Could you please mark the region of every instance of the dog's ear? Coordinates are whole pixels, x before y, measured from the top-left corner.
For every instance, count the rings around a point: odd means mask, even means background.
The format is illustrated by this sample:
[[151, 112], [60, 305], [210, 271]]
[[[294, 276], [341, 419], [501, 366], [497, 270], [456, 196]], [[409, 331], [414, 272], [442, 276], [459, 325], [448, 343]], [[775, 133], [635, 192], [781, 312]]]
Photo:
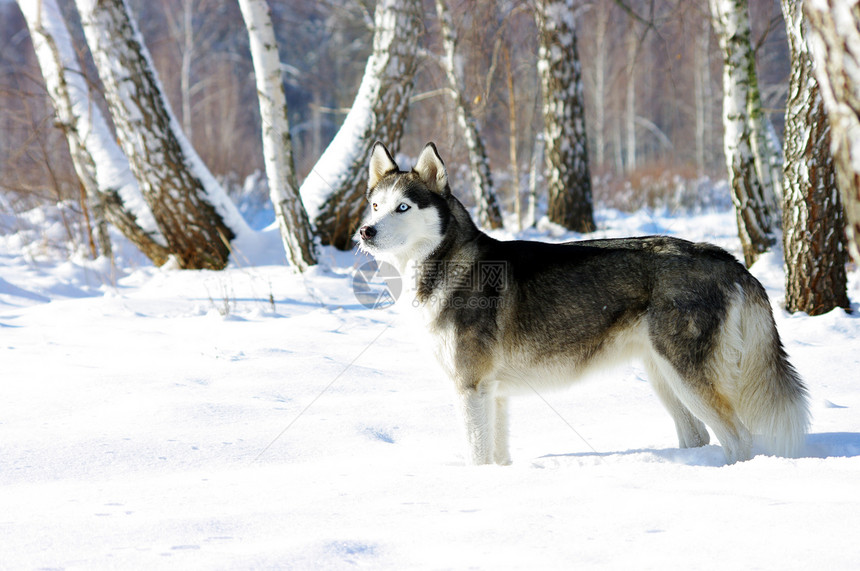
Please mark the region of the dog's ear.
[[450, 195], [450, 188], [448, 185], [448, 180], [447, 171], [443, 162], [438, 153], [434, 144], [430, 141], [423, 149], [413, 170], [414, 170], [425, 184], [432, 190], [444, 196]]
[[369, 165], [369, 173], [367, 187], [368, 194], [378, 183], [384, 176], [391, 172], [395, 172], [399, 170], [398, 166], [386, 148], [381, 142], [378, 141], [373, 144]]

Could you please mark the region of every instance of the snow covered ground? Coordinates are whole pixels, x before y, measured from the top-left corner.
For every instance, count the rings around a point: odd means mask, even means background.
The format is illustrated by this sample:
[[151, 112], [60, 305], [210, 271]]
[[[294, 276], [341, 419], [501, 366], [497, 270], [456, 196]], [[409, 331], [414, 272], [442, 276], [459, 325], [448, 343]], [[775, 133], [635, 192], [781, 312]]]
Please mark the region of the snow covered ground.
[[[762, 456], [727, 467], [718, 444], [679, 451], [673, 426], [638, 367], [623, 366], [564, 391], [516, 399], [512, 405], [511, 467], [465, 467], [450, 389], [401, 307], [367, 310], [354, 297], [351, 277], [365, 258], [326, 249], [322, 266], [301, 277], [283, 266], [278, 236], [259, 235], [269, 246], [247, 245], [223, 273], [155, 269], [130, 252], [120, 256], [115, 285], [104, 262], [67, 261], [33, 240], [57, 230], [37, 219], [0, 239], [0, 569], [82, 568], [89, 569], [373, 568], [740, 569], [858, 569], [860, 555], [860, 317], [837, 311], [817, 318], [786, 314], [781, 308], [783, 272], [778, 256], [767, 256], [753, 268], [772, 296], [778, 326], [791, 358], [810, 386], [813, 416], [806, 456], [797, 460]], [[660, 233], [713, 242], [739, 253], [732, 212], [677, 216], [600, 211], [598, 237]], [[570, 238], [546, 227], [523, 235], [550, 240]], [[860, 275], [852, 271], [849, 296], [860, 301]]]

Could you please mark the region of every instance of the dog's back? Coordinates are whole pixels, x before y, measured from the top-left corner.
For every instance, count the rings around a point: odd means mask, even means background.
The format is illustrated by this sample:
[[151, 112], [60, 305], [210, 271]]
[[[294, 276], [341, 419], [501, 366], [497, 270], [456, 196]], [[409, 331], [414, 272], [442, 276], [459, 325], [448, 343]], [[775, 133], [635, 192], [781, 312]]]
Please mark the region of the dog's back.
[[468, 376], [496, 378], [499, 396], [569, 382], [590, 370], [631, 358], [641, 359], [660, 398], [674, 418], [681, 446], [699, 446], [710, 440], [702, 421], [713, 429], [731, 461], [749, 458], [752, 453], [752, 433], [761, 433], [770, 452], [792, 457], [800, 454], [809, 420], [804, 384], [785, 356], [763, 286], [731, 255], [716, 246], [660, 236], [551, 244], [523, 241], [502, 242], [483, 236], [475, 241], [475, 256], [468, 281], [472, 286], [482, 279], [482, 269], [494, 265], [505, 270], [503, 286], [486, 284], [468, 289], [439, 285], [436, 294], [448, 297], [437, 317], [438, 331], [447, 329], [457, 337], [457, 350], [446, 358], [451, 362], [468, 363]]

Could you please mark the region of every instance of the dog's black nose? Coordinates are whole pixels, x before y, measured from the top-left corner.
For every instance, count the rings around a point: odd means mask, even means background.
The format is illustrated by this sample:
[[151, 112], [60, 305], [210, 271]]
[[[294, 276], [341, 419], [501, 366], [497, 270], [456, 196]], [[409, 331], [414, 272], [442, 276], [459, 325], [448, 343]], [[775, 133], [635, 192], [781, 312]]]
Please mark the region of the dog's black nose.
[[359, 232], [362, 239], [368, 240], [374, 237], [377, 233], [375, 227], [366, 225], [361, 227]]

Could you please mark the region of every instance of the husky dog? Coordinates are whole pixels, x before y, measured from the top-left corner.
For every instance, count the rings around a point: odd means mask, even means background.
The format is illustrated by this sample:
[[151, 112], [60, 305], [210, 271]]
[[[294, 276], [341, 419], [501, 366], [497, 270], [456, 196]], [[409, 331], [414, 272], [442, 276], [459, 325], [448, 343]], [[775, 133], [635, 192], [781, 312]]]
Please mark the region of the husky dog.
[[673, 418], [681, 448], [708, 445], [710, 427], [720, 442], [729, 463], [752, 458], [752, 433], [760, 433], [772, 453], [791, 457], [801, 453], [809, 420], [806, 388], [784, 352], [764, 288], [733, 256], [716, 246], [660, 236], [580, 241], [564, 244], [495, 240], [479, 230], [449, 186], [446, 169], [433, 143], [427, 143], [412, 171], [401, 171], [384, 145], [375, 143], [370, 161], [367, 197], [373, 208], [357, 236], [361, 248], [381, 261], [392, 263], [406, 277], [414, 274], [414, 305], [420, 306], [441, 364], [456, 387], [468, 441], [468, 459], [475, 464], [508, 464], [507, 398], [512, 394], [567, 384], [593, 370], [631, 357], [642, 360], [655, 391]]

